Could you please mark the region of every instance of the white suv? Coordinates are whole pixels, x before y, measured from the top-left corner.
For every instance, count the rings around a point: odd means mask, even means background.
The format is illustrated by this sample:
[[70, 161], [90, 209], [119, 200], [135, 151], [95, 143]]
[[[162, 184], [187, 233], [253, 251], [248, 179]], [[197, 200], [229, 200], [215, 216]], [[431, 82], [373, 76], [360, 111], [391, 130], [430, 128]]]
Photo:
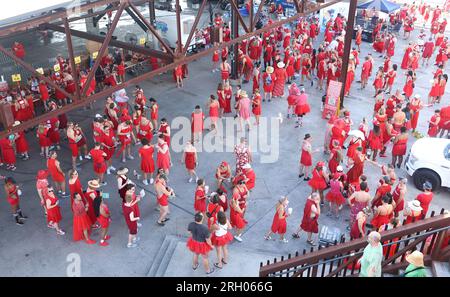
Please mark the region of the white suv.
[[433, 185], [433, 191], [441, 187], [450, 187], [450, 139], [436, 138], [421, 138], [416, 141], [411, 148], [406, 161], [406, 169], [408, 174], [413, 177], [414, 185], [421, 190], [423, 185], [427, 180]]

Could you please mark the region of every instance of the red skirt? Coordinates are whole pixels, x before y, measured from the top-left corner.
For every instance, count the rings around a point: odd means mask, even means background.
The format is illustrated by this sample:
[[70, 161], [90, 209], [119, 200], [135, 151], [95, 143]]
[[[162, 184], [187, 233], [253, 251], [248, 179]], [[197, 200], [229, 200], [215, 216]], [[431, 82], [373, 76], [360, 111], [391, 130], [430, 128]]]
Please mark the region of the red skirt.
[[60, 211], [60, 207], [58, 206], [55, 207], [47, 210], [47, 222], [59, 223], [61, 221], [62, 217]]
[[78, 151], [78, 147], [77, 143], [70, 143], [69, 145], [71, 149], [72, 155], [72, 157], [78, 157], [79, 152]]
[[186, 169], [189, 170], [194, 170], [196, 168], [195, 155], [193, 154], [186, 154], [185, 163]]
[[265, 93], [271, 93], [273, 90], [273, 84], [269, 84], [269, 85], [264, 84], [263, 87]]
[[197, 199], [199, 200], [195, 200], [194, 205], [194, 207], [195, 211], [200, 212], [205, 212], [206, 210], [206, 199]]
[[28, 142], [27, 141], [25, 137], [26, 136], [20, 136], [16, 141], [16, 145], [17, 153], [24, 153], [28, 152], [29, 148]]
[[289, 95], [287, 98], [288, 104], [290, 106], [295, 106], [296, 104], [296, 98], [293, 96]]
[[326, 181], [322, 179], [318, 179], [312, 178], [313, 179], [309, 180], [308, 185], [314, 190], [324, 190], [327, 186]]
[[404, 156], [406, 153], [407, 149], [407, 145], [405, 144], [394, 144], [392, 151], [392, 155], [395, 156]]
[[287, 67], [286, 70], [287, 76], [290, 77], [294, 75], [295, 74], [295, 70], [293, 65], [291, 65]]
[[302, 222], [300, 226], [300, 228], [306, 232], [317, 233], [318, 233], [318, 222], [317, 218], [313, 218], [315, 219], [306, 219], [302, 220]]
[[105, 229], [109, 227], [110, 223], [110, 218], [107, 218], [101, 215], [100, 214], [97, 218], [97, 221], [99, 225], [100, 225], [102, 229]]
[[211, 237], [211, 241], [214, 246], [222, 246], [226, 245], [232, 241], [233, 240], [233, 236], [231, 232], [227, 232], [226, 234], [222, 236], [216, 237], [215, 232], [214, 232]]
[[147, 173], [153, 173], [155, 171], [154, 164], [153, 160], [150, 162], [143, 160], [141, 162], [141, 168], [142, 172]]
[[300, 162], [301, 165], [307, 166], [311, 166], [312, 164], [312, 158], [310, 153], [304, 150], [302, 150]]
[[3, 162], [7, 164], [15, 164], [16, 162], [16, 156], [13, 148], [9, 148], [11, 149], [2, 149], [2, 152]]
[[310, 112], [310, 108], [309, 104], [304, 104], [300, 105], [296, 105], [295, 110], [295, 114], [299, 116], [302, 115], [304, 115]]
[[189, 238], [187, 242], [187, 246], [189, 249], [191, 251], [196, 254], [206, 255], [210, 252], [212, 248], [205, 242], [198, 242], [194, 240], [191, 238]]
[[89, 217], [85, 212], [83, 215], [79, 216], [74, 216], [73, 219], [73, 239], [74, 241], [85, 240], [83, 232], [84, 230], [88, 230], [89, 235], [90, 234], [91, 222]]
[[104, 174], [106, 172], [107, 168], [106, 163], [104, 162], [100, 163], [93, 163], [93, 169], [95, 173], [100, 174]]
[[19, 198], [15, 199], [8, 197], [7, 198], [8, 203], [12, 206], [15, 206], [19, 204]]
[[325, 195], [326, 200], [332, 203], [337, 203], [335, 204], [341, 205], [345, 203], [346, 201], [344, 197], [341, 192], [337, 193], [334, 193], [330, 191]]
[[242, 216], [240, 216], [242, 215], [231, 209], [230, 212], [230, 222], [231, 226], [237, 229], [242, 229], [246, 226], [247, 222]]
[[260, 116], [261, 114], [261, 105], [257, 105], [259, 106], [252, 108], [252, 113], [256, 116]]
[[278, 216], [278, 213], [275, 213], [275, 214], [271, 228], [272, 233], [285, 234], [287, 229], [287, 224], [286, 219], [280, 220]]

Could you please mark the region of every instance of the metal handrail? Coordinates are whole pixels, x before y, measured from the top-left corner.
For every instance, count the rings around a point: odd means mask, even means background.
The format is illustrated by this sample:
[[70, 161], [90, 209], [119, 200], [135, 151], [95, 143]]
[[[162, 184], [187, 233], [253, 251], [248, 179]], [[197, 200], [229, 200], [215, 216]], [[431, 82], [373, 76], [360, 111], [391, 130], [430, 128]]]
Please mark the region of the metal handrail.
[[[326, 264], [344, 259], [358, 255], [363, 253], [365, 251], [359, 251], [357, 252], [353, 252], [347, 255], [345, 255], [326, 260], [321, 260], [316, 263], [303, 266], [299, 268], [294, 267], [292, 268], [271, 274], [271, 276], [279, 276], [287, 274], [293, 272], [297, 272], [300, 270], [305, 270], [317, 266]], [[382, 245], [382, 247], [386, 247], [391, 245], [398, 244], [402, 242], [409, 241], [416, 238], [427, 236], [433, 234], [438, 233], [445, 230], [450, 229], [450, 226], [444, 227], [425, 232], [418, 235], [411, 236], [407, 238], [402, 239], [390, 242]]]

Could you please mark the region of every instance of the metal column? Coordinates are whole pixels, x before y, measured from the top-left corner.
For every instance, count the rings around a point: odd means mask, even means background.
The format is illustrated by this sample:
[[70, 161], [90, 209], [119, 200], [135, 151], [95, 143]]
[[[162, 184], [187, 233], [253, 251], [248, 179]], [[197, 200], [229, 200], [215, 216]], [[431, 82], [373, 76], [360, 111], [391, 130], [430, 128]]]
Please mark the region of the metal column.
[[[237, 79], [239, 78], [238, 73], [238, 57], [239, 43], [236, 43], [231, 46], [230, 54], [231, 64], [231, 78], [233, 79]], [[231, 39], [236, 39], [239, 35], [239, 25], [237, 11], [233, 9], [230, 9], [231, 13]], [[236, 0], [230, 0], [231, 3], [236, 2]]]

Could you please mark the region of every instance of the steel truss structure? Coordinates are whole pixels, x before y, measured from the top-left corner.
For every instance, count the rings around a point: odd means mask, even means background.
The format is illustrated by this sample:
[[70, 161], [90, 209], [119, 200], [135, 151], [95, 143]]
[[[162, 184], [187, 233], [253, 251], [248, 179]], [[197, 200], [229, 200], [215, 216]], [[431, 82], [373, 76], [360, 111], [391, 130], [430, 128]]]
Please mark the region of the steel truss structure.
[[[146, 19], [136, 7], [148, 3], [150, 15], [154, 17], [154, 0], [100, 0], [87, 3], [75, 8], [69, 8], [64, 11], [50, 12], [49, 14], [16, 24], [7, 26], [0, 29], [0, 38], [22, 32], [33, 30], [47, 29], [65, 33], [70, 65], [71, 69], [75, 69], [74, 52], [72, 42], [72, 36], [102, 43], [93, 67], [89, 71], [87, 80], [82, 90], [78, 87], [74, 95], [68, 93], [49, 78], [37, 72], [31, 65], [16, 57], [11, 51], [0, 45], [0, 51], [25, 69], [44, 81], [54, 88], [67, 96], [73, 102], [57, 110], [43, 114], [14, 127], [9, 127], [4, 131], [0, 132], [0, 139], [10, 134], [31, 128], [49, 119], [87, 105], [96, 100], [105, 98], [114, 92], [173, 69], [178, 66], [188, 63], [211, 54], [215, 51], [238, 43], [253, 36], [258, 35], [288, 23], [342, 1], [338, 0], [333, 0], [323, 3], [315, 3], [304, 0], [293, 0], [296, 8], [296, 14], [283, 20], [276, 21], [255, 31], [255, 25], [260, 17], [265, 0], [262, 0], [255, 15], [251, 9], [249, 24], [246, 24], [237, 6], [237, 0], [230, 0], [231, 8], [237, 15], [238, 23], [245, 29], [245, 34], [226, 42], [224, 42], [200, 52], [188, 55], [187, 51], [208, 0], [202, 0], [201, 4], [185, 45], [183, 46], [181, 39], [180, 9], [179, 0], [176, 0], [177, 38], [177, 48], [173, 50], [162, 38], [153, 26], [153, 22]], [[139, 75], [113, 87], [108, 88], [86, 97], [87, 90], [94, 76], [102, 58], [110, 45], [161, 59], [167, 64], [158, 69]], [[161, 51], [127, 43], [122, 41], [112, 40], [112, 35], [123, 13], [126, 9], [133, 11], [136, 17], [140, 20], [162, 45], [163, 50]], [[116, 11], [110, 27], [105, 37], [85, 32], [70, 29], [69, 24], [73, 21], [97, 16], [111, 11]], [[348, 58], [350, 51], [356, 5], [357, 0], [350, 0], [350, 6], [345, 44], [344, 62], [340, 81], [345, 85]], [[75, 85], [79, 86], [79, 77], [74, 70]], [[107, 6], [107, 8], [92, 13], [92, 9]], [[70, 17], [74, 12], [87, 14], [75, 17]], [[249, 0], [252, 8], [254, 0]]]

